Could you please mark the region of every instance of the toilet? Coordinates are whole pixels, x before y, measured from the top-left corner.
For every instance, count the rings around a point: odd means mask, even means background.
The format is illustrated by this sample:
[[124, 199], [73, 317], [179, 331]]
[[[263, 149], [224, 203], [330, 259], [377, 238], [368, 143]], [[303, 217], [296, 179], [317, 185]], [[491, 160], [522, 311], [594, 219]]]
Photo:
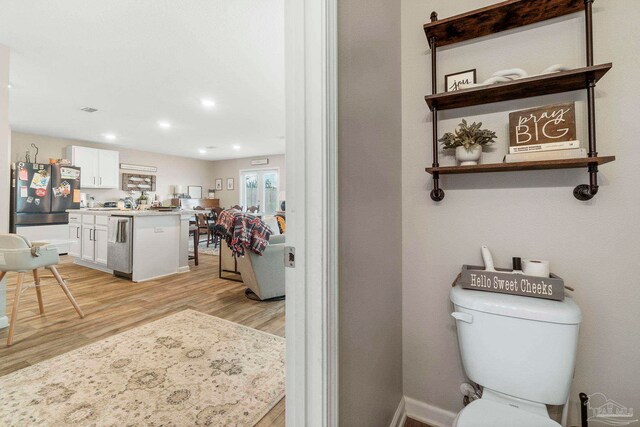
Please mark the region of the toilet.
[[459, 413], [453, 423], [453, 427], [561, 427], [549, 417], [545, 404], [562, 405], [566, 403], [574, 370], [579, 328], [582, 318], [581, 310], [569, 296], [563, 302], [527, 297], [464, 289], [457, 285], [451, 289], [450, 297], [455, 310], [452, 314], [456, 321], [461, 359], [468, 378], [483, 387], [482, 398], [472, 402]]

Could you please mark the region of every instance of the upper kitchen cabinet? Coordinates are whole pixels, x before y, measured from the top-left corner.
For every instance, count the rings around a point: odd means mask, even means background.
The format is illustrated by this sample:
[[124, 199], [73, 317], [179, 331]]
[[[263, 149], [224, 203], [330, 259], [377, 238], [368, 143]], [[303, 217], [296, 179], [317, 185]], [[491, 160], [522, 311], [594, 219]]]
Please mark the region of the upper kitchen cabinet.
[[88, 147], [78, 146], [69, 146], [67, 149], [67, 155], [74, 165], [81, 168], [81, 184], [82, 188], [119, 188], [119, 151], [97, 149]]
[[99, 173], [98, 178], [98, 186], [101, 188], [119, 188], [119, 152], [110, 150], [98, 150], [98, 169]]

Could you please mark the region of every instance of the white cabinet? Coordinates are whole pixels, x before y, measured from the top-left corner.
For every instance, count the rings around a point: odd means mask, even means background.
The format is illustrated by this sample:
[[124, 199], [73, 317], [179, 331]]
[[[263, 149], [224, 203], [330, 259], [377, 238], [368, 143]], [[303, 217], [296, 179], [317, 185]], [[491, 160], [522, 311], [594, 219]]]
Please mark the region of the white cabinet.
[[99, 171], [98, 184], [100, 188], [119, 188], [119, 152], [108, 150], [98, 150], [98, 169]]
[[108, 242], [107, 243], [108, 227], [96, 225], [94, 229], [95, 256], [94, 260], [98, 264], [106, 266], [107, 262]]
[[81, 258], [86, 261], [94, 262], [95, 258], [95, 245], [93, 237], [94, 230], [95, 226], [91, 225], [83, 224], [82, 227], [82, 239]]
[[81, 168], [81, 188], [95, 188], [98, 182], [98, 161], [97, 150], [89, 147], [73, 146], [68, 148], [68, 156], [72, 162], [72, 164]]
[[93, 263], [106, 266], [107, 264], [108, 240], [107, 242], [108, 230], [107, 223], [108, 217], [97, 216], [86, 214], [81, 216], [83, 216], [81, 228], [82, 239], [81, 248], [81, 259]]
[[105, 150], [79, 146], [71, 146], [67, 148], [67, 157], [71, 160], [72, 164], [81, 168], [81, 188], [119, 188], [119, 151]]
[[77, 258], [81, 257], [82, 239], [82, 228], [80, 224], [74, 224], [70, 223], [68, 229], [69, 227], [69, 237], [70, 243], [68, 253], [68, 255]]
[[82, 219], [82, 215], [75, 213], [70, 213], [68, 219], [69, 217], [68, 232], [68, 237], [70, 241], [68, 252], [68, 255], [76, 258], [80, 258], [82, 254], [81, 250], [82, 246], [82, 228], [81, 223]]

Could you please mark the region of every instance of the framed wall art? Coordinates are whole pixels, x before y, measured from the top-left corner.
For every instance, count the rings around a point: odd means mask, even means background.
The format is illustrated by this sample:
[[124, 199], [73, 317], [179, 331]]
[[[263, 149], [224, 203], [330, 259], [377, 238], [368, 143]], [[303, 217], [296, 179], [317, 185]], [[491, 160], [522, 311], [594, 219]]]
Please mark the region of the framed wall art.
[[473, 70], [469, 70], [451, 74], [445, 76], [445, 91], [450, 92], [460, 90], [460, 85], [467, 84], [472, 84], [476, 83], [476, 69], [471, 69]]

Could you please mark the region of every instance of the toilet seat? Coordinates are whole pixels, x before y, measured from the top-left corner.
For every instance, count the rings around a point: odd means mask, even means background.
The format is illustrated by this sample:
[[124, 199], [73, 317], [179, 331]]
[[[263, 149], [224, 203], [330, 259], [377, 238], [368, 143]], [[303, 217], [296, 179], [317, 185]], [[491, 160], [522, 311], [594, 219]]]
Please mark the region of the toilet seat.
[[455, 427], [512, 427], [516, 426], [521, 427], [561, 427], [561, 425], [547, 417], [542, 416], [523, 410], [514, 408], [505, 404], [486, 399], [479, 399], [471, 403], [458, 414], [453, 425]]

